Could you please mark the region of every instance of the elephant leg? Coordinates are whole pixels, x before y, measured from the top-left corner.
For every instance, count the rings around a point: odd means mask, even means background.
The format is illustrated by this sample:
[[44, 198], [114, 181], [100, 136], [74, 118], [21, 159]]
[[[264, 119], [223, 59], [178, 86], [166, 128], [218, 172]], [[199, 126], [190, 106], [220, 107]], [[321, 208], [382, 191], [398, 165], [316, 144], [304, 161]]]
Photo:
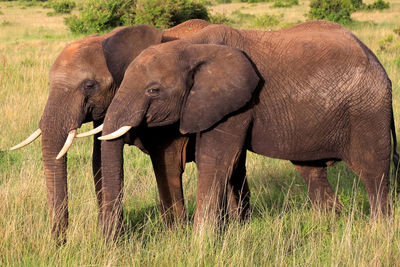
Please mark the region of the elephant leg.
[[243, 151], [240, 156], [237, 165], [232, 174], [232, 176], [228, 183], [228, 197], [227, 201], [229, 217], [235, 218], [239, 220], [247, 220], [250, 215], [250, 192], [247, 180], [246, 173], [246, 165], [245, 167], [246, 159], [246, 151]]
[[340, 213], [342, 205], [337, 197], [334, 193], [328, 181], [327, 176], [327, 167], [326, 163], [322, 161], [304, 162], [300, 162], [292, 161], [295, 167], [302, 176], [307, 184], [308, 188], [309, 195], [314, 206], [329, 210], [335, 209], [336, 213]]
[[[391, 147], [390, 145], [391, 139], [389, 130], [384, 131], [383, 127], [374, 127], [374, 131], [369, 131], [360, 129], [360, 134], [352, 139], [349, 151], [349, 154], [344, 160], [354, 172], [358, 175], [365, 186], [369, 199], [371, 217], [378, 217], [382, 215], [390, 215], [390, 206], [388, 202], [389, 186], [389, 176]], [[379, 138], [375, 138], [378, 133]], [[378, 132], [383, 130], [383, 132]]]
[[[97, 138], [101, 136], [101, 133], [97, 133], [99, 134], [94, 135], [93, 140], [92, 162], [92, 171], [94, 180], [95, 192], [97, 200], [97, 202], [99, 210], [99, 220], [103, 219], [102, 218], [102, 182], [101, 161], [101, 141]], [[93, 128], [95, 128], [101, 125], [103, 121], [93, 121]]]
[[176, 219], [180, 221], [186, 220], [186, 211], [184, 203], [182, 180], [182, 173], [183, 173], [186, 161], [186, 147], [189, 139], [185, 137], [177, 139], [167, 145], [161, 147], [150, 152], [152, 162], [157, 182], [160, 199], [160, 206], [162, 217], [167, 226], [171, 226]]
[[355, 161], [348, 162], [348, 164], [353, 171], [358, 175], [365, 185], [366, 190], [369, 198], [370, 208], [370, 213], [372, 217], [378, 217], [382, 215], [390, 215], [390, 207], [388, 201], [389, 187], [388, 170], [389, 172], [390, 159], [379, 163], [384, 166], [378, 166], [378, 162], [372, 163], [369, 165], [359, 161], [355, 162]]
[[[230, 118], [226, 121], [221, 123], [211, 130], [197, 134], [196, 139], [196, 162], [198, 170], [197, 202], [194, 223], [195, 229], [199, 229], [203, 225], [207, 223], [213, 224], [217, 224], [225, 218], [225, 213], [227, 209], [227, 195], [228, 185], [234, 171], [237, 167], [243, 152], [248, 126], [250, 122], [249, 118], [246, 113], [242, 113]], [[233, 184], [237, 195], [240, 191], [240, 187], [243, 183], [237, 181], [239, 176], [235, 176]], [[243, 173], [240, 177], [244, 177]]]

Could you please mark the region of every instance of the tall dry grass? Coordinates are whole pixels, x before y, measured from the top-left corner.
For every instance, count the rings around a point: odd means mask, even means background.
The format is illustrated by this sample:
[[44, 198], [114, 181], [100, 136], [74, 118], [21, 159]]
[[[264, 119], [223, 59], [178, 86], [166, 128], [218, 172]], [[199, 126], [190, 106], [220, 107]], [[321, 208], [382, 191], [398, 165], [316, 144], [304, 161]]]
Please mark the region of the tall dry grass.
[[[66, 43], [79, 38], [68, 33], [61, 16], [46, 17], [47, 10], [37, 7], [23, 8], [15, 2], [0, 2], [0, 49], [0, 266], [46, 266], [50, 265], [85, 266], [164, 265], [190, 266], [194, 265], [217, 266], [233, 265], [242, 266], [256, 265], [345, 266], [397, 266], [400, 261], [400, 225], [397, 196], [393, 196], [393, 218], [370, 221], [367, 198], [362, 182], [342, 163], [329, 169], [329, 179], [344, 205], [343, 215], [339, 216], [314, 210], [310, 205], [305, 184], [289, 162], [265, 158], [249, 153], [247, 164], [248, 175], [252, 196], [251, 200], [252, 216], [248, 223], [231, 222], [223, 232], [207, 231], [197, 235], [192, 232], [191, 222], [166, 230], [159, 217], [158, 195], [150, 161], [143, 153], [132, 147], [125, 147], [125, 166], [126, 180], [124, 209], [127, 232], [118, 244], [105, 244], [97, 223], [97, 210], [90, 165], [91, 140], [77, 140], [69, 153], [69, 191], [70, 225], [68, 231], [68, 241], [63, 247], [56, 247], [50, 236], [50, 227], [47, 211], [47, 202], [39, 141], [21, 150], [10, 152], [6, 150], [36, 129], [48, 94], [48, 69]], [[395, 0], [388, 11], [367, 13], [360, 12], [353, 15], [357, 22], [348, 27], [377, 54], [393, 83], [395, 119], [400, 125], [399, 115], [400, 59], [400, 37], [393, 33], [393, 29], [400, 26], [400, 0]], [[306, 1], [300, 1], [300, 7], [277, 9], [264, 8], [264, 4], [248, 4], [240, 11], [255, 10], [257, 16], [266, 12], [270, 14], [285, 14], [277, 28], [303, 19], [308, 5]], [[188, 164], [184, 179], [184, 189], [189, 215], [193, 215], [195, 203], [196, 169], [193, 164]], [[379, 41], [391, 33], [394, 39], [382, 49]], [[233, 5], [223, 8], [237, 8]], [[214, 6], [215, 11], [222, 6]]]

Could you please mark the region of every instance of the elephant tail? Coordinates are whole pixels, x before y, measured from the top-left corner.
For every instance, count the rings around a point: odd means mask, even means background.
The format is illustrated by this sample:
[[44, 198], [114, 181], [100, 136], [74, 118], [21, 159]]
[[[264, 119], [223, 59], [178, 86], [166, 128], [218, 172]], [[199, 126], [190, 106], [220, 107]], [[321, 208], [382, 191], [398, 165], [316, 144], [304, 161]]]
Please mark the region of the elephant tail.
[[397, 182], [397, 187], [396, 189], [399, 193], [400, 189], [400, 185], [399, 160], [399, 155], [397, 151], [397, 142], [395, 126], [393, 110], [393, 106], [392, 108], [391, 117], [391, 130], [393, 142], [393, 160], [395, 168], [394, 167], [394, 172]]

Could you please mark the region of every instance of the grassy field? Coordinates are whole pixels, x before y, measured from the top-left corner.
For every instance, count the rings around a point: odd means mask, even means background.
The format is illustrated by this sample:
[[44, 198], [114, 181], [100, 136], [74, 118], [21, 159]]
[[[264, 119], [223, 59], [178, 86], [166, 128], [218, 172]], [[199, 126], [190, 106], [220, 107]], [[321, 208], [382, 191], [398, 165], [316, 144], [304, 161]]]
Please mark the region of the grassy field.
[[[8, 148], [17, 143], [37, 128], [48, 94], [48, 70], [58, 54], [67, 43], [83, 36], [72, 36], [64, 25], [62, 16], [45, 16], [49, 10], [38, 7], [25, 7], [15, 2], [0, 2], [0, 265], [18, 266], [22, 265], [35, 266], [62, 265], [73, 266], [175, 265], [180, 266], [270, 265], [341, 266], [392, 266], [400, 264], [400, 220], [399, 203], [393, 195], [393, 219], [370, 221], [366, 194], [362, 182], [341, 162], [328, 170], [329, 181], [337, 191], [344, 206], [343, 215], [337, 216], [312, 209], [305, 184], [289, 162], [261, 157], [250, 153], [247, 163], [248, 177], [252, 194], [252, 217], [247, 224], [232, 222], [222, 234], [209, 231], [195, 235], [190, 224], [166, 230], [159, 217], [157, 189], [149, 158], [134, 147], [125, 147], [125, 192], [124, 211], [128, 231], [118, 244], [106, 244], [97, 225], [97, 210], [90, 165], [91, 140], [76, 140], [69, 153], [69, 198], [70, 220], [67, 245], [57, 248], [51, 240], [44, 175], [41, 158], [40, 141], [16, 152], [7, 152]], [[393, 83], [394, 107], [396, 123], [400, 126], [400, 37], [392, 31], [400, 25], [400, 0], [392, 0], [390, 9], [380, 12], [360, 12], [353, 14], [354, 23], [347, 26], [378, 55]], [[236, 3], [211, 6], [213, 13], [222, 13], [232, 18], [236, 27], [280, 28], [305, 20], [309, 2], [300, 0], [300, 5], [289, 8], [270, 8], [271, 3], [250, 4]], [[184, 189], [189, 215], [193, 215], [195, 203], [196, 169], [194, 164], [188, 164], [184, 177]], [[266, 14], [272, 15], [280, 19], [273, 26], [254, 22]]]

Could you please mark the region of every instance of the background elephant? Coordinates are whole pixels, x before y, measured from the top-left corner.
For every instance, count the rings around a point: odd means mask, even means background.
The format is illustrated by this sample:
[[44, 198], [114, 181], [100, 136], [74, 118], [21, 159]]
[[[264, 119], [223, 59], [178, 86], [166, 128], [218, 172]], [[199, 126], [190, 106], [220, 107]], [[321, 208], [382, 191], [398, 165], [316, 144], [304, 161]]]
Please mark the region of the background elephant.
[[[50, 92], [38, 130], [24, 142], [13, 148], [18, 148], [31, 142], [42, 134], [42, 147], [49, 206], [52, 220], [52, 234], [65, 240], [65, 232], [68, 222], [67, 189], [67, 158], [65, 154], [70, 146], [78, 128], [84, 123], [92, 121], [96, 130], [91, 134], [101, 131], [101, 125], [107, 109], [118, 88], [123, 76], [124, 68], [143, 50], [149, 46], [189, 35], [209, 25], [207, 21], [197, 20], [191, 20], [164, 31], [145, 25], [118, 28], [108, 34], [100, 36], [90, 36], [70, 44], [66, 46], [50, 69]], [[157, 179], [160, 196], [162, 212], [168, 220], [172, 220], [174, 215], [183, 218], [185, 213], [182, 190], [181, 177], [187, 156], [186, 148], [189, 142], [189, 137], [175, 138], [177, 131], [167, 127], [162, 132], [158, 132], [154, 129], [142, 132], [142, 138], [126, 138], [126, 141], [137, 146], [150, 154]], [[117, 65], [121, 68], [114, 72], [116, 79], [109, 73], [101, 45], [103, 40], [119, 33], [120, 49], [125, 48], [124, 52], [120, 51], [119, 56], [123, 56], [124, 65]], [[99, 207], [102, 207], [101, 159], [100, 142], [95, 136], [94, 140], [92, 162], [95, 188]]]
[[[223, 208], [226, 183], [244, 148], [263, 155], [292, 161], [303, 176], [309, 188], [312, 201], [327, 207], [341, 207], [327, 180], [326, 166], [342, 159], [359, 175], [366, 187], [370, 199], [371, 215], [388, 214], [388, 178], [391, 148], [391, 133], [393, 137], [395, 161], [398, 161], [392, 106], [391, 83], [385, 71], [374, 54], [349, 31], [337, 24], [323, 21], [311, 21], [278, 31], [237, 30], [227, 26], [210, 26], [185, 39], [148, 48], [130, 64], [127, 70], [119, 91], [108, 109], [105, 120], [102, 141], [115, 138], [114, 132], [124, 126], [119, 135], [131, 128], [138, 129], [143, 125], [149, 127], [165, 125], [178, 122], [181, 133], [196, 133], [196, 161], [199, 171], [195, 225], [201, 222], [209, 215], [213, 219]], [[108, 176], [108, 164], [103, 166], [105, 186], [114, 178]], [[113, 203], [113, 194], [104, 196], [105, 203]], [[107, 146], [116, 141], [108, 141], [101, 145]]]

